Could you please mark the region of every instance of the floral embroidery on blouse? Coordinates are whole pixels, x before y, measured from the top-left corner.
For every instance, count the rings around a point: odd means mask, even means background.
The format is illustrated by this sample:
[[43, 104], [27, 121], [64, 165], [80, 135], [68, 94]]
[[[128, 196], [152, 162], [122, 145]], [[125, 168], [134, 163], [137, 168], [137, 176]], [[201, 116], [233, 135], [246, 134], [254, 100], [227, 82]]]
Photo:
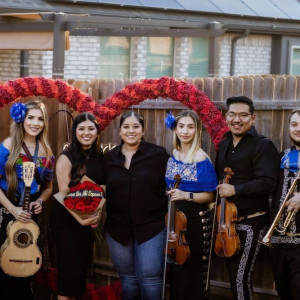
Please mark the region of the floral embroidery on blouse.
[[166, 172], [166, 177], [172, 179], [173, 179], [176, 174], [180, 174], [181, 178], [181, 180], [190, 181], [197, 181], [197, 165], [196, 163], [192, 163], [188, 164], [180, 163], [177, 161], [172, 157], [173, 158], [170, 158], [168, 162], [168, 166]]
[[[46, 161], [46, 157], [37, 157], [36, 164], [37, 169], [40, 175], [42, 182], [49, 181], [53, 180], [53, 172], [54, 168], [55, 160], [54, 156], [51, 156], [47, 164]], [[6, 178], [5, 167], [10, 151], [4, 147], [3, 142], [0, 146], [0, 173], [1, 177], [0, 182], [0, 186], [3, 190], [7, 190], [7, 183]], [[22, 179], [23, 173], [23, 162], [30, 161], [26, 155], [20, 153], [16, 161], [16, 169], [18, 181], [17, 196], [21, 194], [24, 186], [24, 183]], [[38, 184], [34, 177], [31, 187], [31, 194], [37, 193], [38, 189]]]
[[186, 191], [194, 192], [207, 191], [215, 191], [217, 184], [217, 179], [215, 171], [213, 166], [209, 159], [204, 160], [196, 163], [186, 163], [176, 160], [173, 156], [169, 158], [168, 162], [165, 176], [167, 187], [168, 188], [172, 187], [174, 183], [174, 179], [175, 175], [179, 174], [181, 178], [179, 189]]

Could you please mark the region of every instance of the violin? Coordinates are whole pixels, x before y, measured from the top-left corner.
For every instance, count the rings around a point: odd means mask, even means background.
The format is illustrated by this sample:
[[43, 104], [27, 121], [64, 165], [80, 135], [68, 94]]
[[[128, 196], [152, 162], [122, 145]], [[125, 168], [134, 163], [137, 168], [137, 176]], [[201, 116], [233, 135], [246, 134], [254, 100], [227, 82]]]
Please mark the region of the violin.
[[[176, 208], [176, 201], [171, 201], [170, 196], [168, 196], [168, 212], [166, 215], [167, 236], [166, 240], [165, 249], [164, 270], [163, 275], [163, 284], [162, 295], [161, 299], [164, 300], [165, 298], [165, 288], [166, 276], [167, 262], [181, 265], [185, 263], [190, 257], [190, 250], [187, 242], [185, 238], [185, 233], [187, 229], [187, 219], [184, 213]], [[181, 180], [180, 174], [176, 174], [174, 178], [175, 181], [172, 188], [174, 189], [178, 188]]]
[[[220, 203], [216, 209], [216, 214], [218, 227], [215, 240], [215, 251], [216, 255], [223, 257], [230, 257], [239, 253], [240, 247], [240, 241], [239, 236], [235, 229], [235, 221], [237, 221], [237, 208], [235, 204], [231, 202], [227, 201], [225, 197], [221, 197]], [[225, 176], [222, 183], [229, 183], [230, 178], [234, 175], [233, 171], [227, 166], [224, 171], [225, 172]]]
[[[185, 263], [190, 257], [190, 250], [187, 242], [185, 238], [185, 233], [187, 230], [187, 219], [184, 213], [176, 208], [176, 201], [171, 201], [169, 198], [169, 205], [168, 214], [166, 215], [167, 233], [167, 243], [168, 241], [167, 254], [169, 258], [170, 258], [172, 262], [180, 265]], [[175, 182], [173, 186], [173, 190], [174, 189], [178, 188], [181, 179], [180, 175], [176, 174], [174, 178]]]

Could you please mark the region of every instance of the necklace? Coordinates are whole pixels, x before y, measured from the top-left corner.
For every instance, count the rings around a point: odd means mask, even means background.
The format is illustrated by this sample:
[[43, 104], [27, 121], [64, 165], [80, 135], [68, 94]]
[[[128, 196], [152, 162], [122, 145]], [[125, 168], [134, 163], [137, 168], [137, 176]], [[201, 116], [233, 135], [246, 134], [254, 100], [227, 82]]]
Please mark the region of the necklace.
[[[86, 154], [86, 158], [84, 159], [89, 160], [90, 157], [92, 153], [92, 149], [93, 148], [85, 150]], [[89, 152], [87, 151], [89, 150]]]

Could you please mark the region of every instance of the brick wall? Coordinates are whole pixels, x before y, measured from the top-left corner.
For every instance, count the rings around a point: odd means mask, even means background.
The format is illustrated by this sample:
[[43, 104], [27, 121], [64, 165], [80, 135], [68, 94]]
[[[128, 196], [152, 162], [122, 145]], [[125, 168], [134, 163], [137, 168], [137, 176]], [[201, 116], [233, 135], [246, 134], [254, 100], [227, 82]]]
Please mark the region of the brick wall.
[[174, 77], [179, 78], [189, 77], [188, 76], [189, 55], [189, 39], [185, 37], [181, 37], [179, 38], [175, 38], [174, 60]]
[[130, 72], [130, 78], [133, 79], [138, 79], [145, 78], [146, 70], [146, 66], [147, 44], [147, 37], [132, 37], [131, 40], [131, 51]]
[[[237, 41], [236, 52], [235, 72], [234, 75], [249, 75], [270, 74], [271, 52], [272, 40], [271, 36], [261, 35], [250, 35], [246, 37]], [[230, 76], [231, 43], [232, 39], [237, 35], [233, 34], [226, 34], [220, 38], [220, 63], [219, 76]]]
[[[100, 38], [88, 36], [84, 37], [74, 36], [70, 36], [70, 49], [65, 51], [65, 70], [64, 74], [66, 79], [87, 79], [98, 78], [99, 72], [100, 46]], [[52, 71], [53, 51], [31, 51], [30, 57], [31, 63], [36, 65], [35, 69], [30, 70], [30, 76], [39, 76], [52, 77]], [[38, 69], [41, 71], [39, 75], [36, 75]]]
[[[44, 69], [47, 65], [49, 67], [50, 65], [50, 71], [52, 68], [52, 60], [50, 61], [45, 60], [44, 55], [47, 54], [48, 51], [44, 52], [46, 51], [29, 51], [29, 75], [33, 77], [43, 76], [47, 77], [48, 76], [44, 74]], [[51, 54], [52, 52], [49, 51]], [[51, 56], [52, 58], [52, 53]]]
[[[71, 36], [70, 39], [71, 48], [65, 52], [65, 79], [86, 79], [99, 78], [100, 42], [100, 37], [85, 36], [87, 37]], [[270, 73], [271, 49], [271, 36], [261, 35], [251, 35], [237, 41], [235, 75], [266, 74]], [[131, 79], [140, 79], [145, 78], [146, 70], [147, 37], [131, 37], [130, 75]], [[0, 80], [6, 81], [20, 77], [20, 51], [0, 50]], [[29, 75], [51, 77], [52, 75], [52, 64], [53, 56], [52, 51], [30, 51], [29, 60]], [[175, 38], [174, 61], [174, 77], [179, 78], [183, 78], [188, 76], [188, 38], [183, 37], [181, 38]], [[230, 75], [230, 66], [231, 44], [232, 38], [237, 35], [231, 34], [225, 34], [220, 40], [220, 61], [219, 76], [226, 76]]]
[[12, 79], [17, 78], [20, 76], [20, 51], [10, 50], [0, 50], [0, 80], [3, 81], [7, 81]]

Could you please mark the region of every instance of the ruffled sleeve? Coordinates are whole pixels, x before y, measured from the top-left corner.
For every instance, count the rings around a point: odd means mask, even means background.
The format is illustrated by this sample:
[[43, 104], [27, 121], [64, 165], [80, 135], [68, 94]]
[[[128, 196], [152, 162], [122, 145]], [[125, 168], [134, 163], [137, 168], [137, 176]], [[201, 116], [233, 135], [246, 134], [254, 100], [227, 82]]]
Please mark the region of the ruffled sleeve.
[[37, 168], [41, 177], [42, 182], [48, 181], [52, 181], [53, 180], [53, 176], [55, 161], [55, 157], [53, 156], [51, 156], [49, 161], [47, 163], [45, 157], [38, 157], [36, 162]]
[[212, 191], [216, 190], [216, 187], [218, 184], [216, 173], [214, 168], [211, 162], [207, 159], [206, 160], [197, 164], [197, 188], [202, 191]]
[[5, 176], [5, 167], [9, 154], [9, 150], [4, 147], [3, 143], [1, 143], [0, 146], [0, 175]]

